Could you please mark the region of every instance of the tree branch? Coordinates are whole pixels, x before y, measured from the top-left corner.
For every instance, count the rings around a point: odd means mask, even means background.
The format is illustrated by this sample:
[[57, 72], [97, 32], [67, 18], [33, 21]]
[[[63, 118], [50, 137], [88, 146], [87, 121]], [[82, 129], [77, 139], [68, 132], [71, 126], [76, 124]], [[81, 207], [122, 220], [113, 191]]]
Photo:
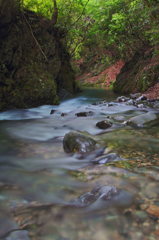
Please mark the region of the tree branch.
[[26, 23], [30, 30], [30, 32], [34, 40], [40, 51], [44, 57], [47, 62], [48, 62], [48, 59], [40, 45], [38, 41], [34, 35], [32, 28], [25, 15], [23, 11], [22, 12], [22, 13]]
[[87, 5], [88, 5], [89, 1], [90, 0], [88, 0], [85, 5], [81, 14], [72, 25], [72, 26], [80, 20], [80, 19], [83, 15]]

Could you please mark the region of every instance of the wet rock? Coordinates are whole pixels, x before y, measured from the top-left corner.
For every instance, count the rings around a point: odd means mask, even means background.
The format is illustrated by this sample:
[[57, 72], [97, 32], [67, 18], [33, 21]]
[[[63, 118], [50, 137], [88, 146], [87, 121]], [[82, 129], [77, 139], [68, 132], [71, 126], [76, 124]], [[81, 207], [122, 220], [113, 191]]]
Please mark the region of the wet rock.
[[119, 156], [115, 153], [110, 153], [108, 154], [107, 154], [96, 159], [92, 161], [93, 163], [98, 164], [104, 164], [116, 161], [120, 161], [124, 159], [120, 158], [120, 156]]
[[100, 105], [107, 105], [107, 101], [103, 100], [104, 101], [100, 101], [93, 103], [91, 104], [95, 106]]
[[133, 94], [130, 94], [130, 96], [132, 99], [136, 99], [140, 97], [141, 95], [141, 93], [137, 93]]
[[11, 214], [7, 209], [7, 211], [2, 208], [0, 208], [0, 239], [2, 239], [5, 235], [6, 237], [8, 233], [12, 231], [13, 231], [18, 228], [17, 224], [15, 223], [13, 218], [12, 218]]
[[105, 147], [100, 147], [102, 148], [99, 148], [93, 151], [86, 154], [78, 153], [75, 155], [74, 156], [79, 159], [83, 159], [84, 158], [89, 161], [91, 161], [97, 157], [101, 156], [104, 152], [105, 151]]
[[78, 198], [73, 201], [73, 203], [77, 206], [82, 207], [86, 207], [91, 210], [94, 210], [105, 207], [126, 207], [131, 205], [133, 201], [133, 195], [130, 193], [124, 190], [118, 189], [114, 186], [104, 185], [105, 186], [100, 186], [96, 187], [90, 192], [88, 192], [82, 195]]
[[96, 124], [97, 127], [101, 129], [106, 129], [111, 127], [112, 125], [112, 123], [110, 121], [106, 120], [102, 121], [101, 121]]
[[131, 99], [127, 101], [127, 105], [135, 105], [135, 103], [133, 99]]
[[139, 97], [135, 100], [138, 102], [147, 100], [147, 97], [143, 95]]
[[139, 104], [138, 103], [137, 108], [144, 108], [145, 107], [144, 104]]
[[95, 150], [97, 146], [96, 143], [96, 141], [91, 138], [79, 133], [75, 132], [68, 132], [70, 133], [66, 134], [63, 140], [63, 147], [65, 152], [68, 153], [76, 153], [74, 152], [81, 153], [85, 153], [90, 152]]
[[95, 194], [92, 193], [92, 192], [88, 192], [84, 194], [79, 197], [79, 199], [77, 199], [77, 203], [81, 205], [81, 206], [85, 206], [85, 207], [89, 205], [95, 201], [96, 201], [96, 198]]
[[91, 208], [93, 209], [105, 207], [109, 208], [110, 207], [115, 207], [124, 208], [129, 206], [133, 203], [134, 199], [134, 195], [129, 192], [121, 189], [119, 189], [113, 188], [115, 189], [110, 189], [109, 192], [102, 192], [102, 193], [96, 202], [97, 203], [92, 204]]
[[61, 113], [61, 115], [62, 117], [67, 116], [67, 113]]
[[93, 116], [93, 112], [91, 111], [87, 112], [81, 112], [74, 114], [78, 117], [82, 117]]
[[117, 194], [118, 192], [117, 188], [113, 186], [100, 186], [102, 187], [98, 187], [92, 190], [92, 192], [96, 197], [97, 199], [110, 200], [113, 196]]
[[108, 199], [110, 200], [113, 195], [117, 193], [117, 191], [116, 187], [112, 186], [100, 186], [95, 188], [90, 192], [88, 192], [80, 196], [79, 198], [75, 199], [74, 203], [77, 205], [81, 206], [86, 207], [92, 204], [99, 199], [108, 200]]
[[108, 102], [107, 107], [111, 107], [115, 105], [113, 103], [109, 103]]
[[53, 109], [50, 111], [50, 115], [54, 114], [54, 113], [57, 111]]
[[124, 96], [121, 96], [117, 98], [117, 102], [127, 102], [129, 99], [130, 101], [130, 99]]
[[131, 126], [143, 127], [144, 125], [145, 124], [150, 122], [156, 119], [157, 119], [157, 115], [152, 112], [147, 112], [149, 113], [142, 114], [131, 118], [127, 121], [124, 123]]
[[29, 235], [28, 237], [28, 232], [24, 230], [18, 230], [20, 231], [15, 231], [10, 234], [6, 239], [7, 240], [30, 240]]

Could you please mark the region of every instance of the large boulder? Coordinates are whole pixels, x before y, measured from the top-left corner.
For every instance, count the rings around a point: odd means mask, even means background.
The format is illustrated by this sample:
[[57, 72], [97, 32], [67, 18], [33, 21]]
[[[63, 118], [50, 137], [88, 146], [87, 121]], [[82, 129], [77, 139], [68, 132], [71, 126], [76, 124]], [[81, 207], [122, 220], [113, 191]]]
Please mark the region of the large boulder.
[[[8, 18], [0, 13], [0, 36], [1, 34], [0, 43], [0, 110], [15, 108], [23, 108], [32, 107], [44, 104], [57, 104], [59, 98], [58, 94], [61, 89], [65, 89], [69, 92], [73, 93], [76, 89], [74, 74], [70, 64], [69, 56], [63, 43], [63, 39], [64, 35], [60, 29], [51, 24], [51, 21], [37, 15], [33, 11], [16, 12], [12, 13], [12, 19], [9, 15], [10, 11], [7, 11]], [[13, 19], [13, 14], [14, 16], [14, 22]]]
[[70, 133], [66, 134], [63, 140], [63, 147], [66, 153], [83, 153], [81, 154], [87, 153], [93, 151], [97, 148], [96, 141], [93, 139], [89, 137], [79, 133], [75, 132], [68, 132]]

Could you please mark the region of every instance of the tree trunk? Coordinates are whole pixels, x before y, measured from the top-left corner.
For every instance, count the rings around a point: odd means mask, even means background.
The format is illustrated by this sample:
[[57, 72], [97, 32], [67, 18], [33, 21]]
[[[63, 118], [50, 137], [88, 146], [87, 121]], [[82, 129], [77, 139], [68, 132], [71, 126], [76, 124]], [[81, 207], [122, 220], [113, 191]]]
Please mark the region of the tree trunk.
[[52, 19], [52, 23], [54, 26], [57, 22], [58, 16], [58, 9], [56, 0], [53, 0], [54, 9], [53, 12]]

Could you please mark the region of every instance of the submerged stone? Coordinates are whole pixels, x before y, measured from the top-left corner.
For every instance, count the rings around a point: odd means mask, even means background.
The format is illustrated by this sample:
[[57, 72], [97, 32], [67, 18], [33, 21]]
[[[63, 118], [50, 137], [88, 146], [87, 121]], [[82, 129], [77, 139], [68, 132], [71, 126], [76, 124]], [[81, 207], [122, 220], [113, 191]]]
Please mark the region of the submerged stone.
[[112, 125], [112, 123], [110, 121], [106, 120], [102, 121], [101, 121], [96, 124], [97, 127], [101, 129], [106, 129], [111, 127]]
[[63, 147], [65, 152], [68, 153], [76, 153], [74, 152], [81, 153], [85, 153], [90, 152], [95, 150], [97, 146], [96, 145], [96, 141], [93, 139], [77, 132], [70, 132], [66, 134], [63, 140]]
[[95, 210], [100, 208], [117, 207], [125, 207], [130, 206], [133, 202], [133, 195], [130, 193], [126, 191], [121, 189], [118, 189], [114, 186], [105, 185], [101, 186], [98, 186], [94, 188], [91, 192], [88, 192], [82, 195], [78, 198], [71, 202], [75, 205], [81, 207], [87, 207], [88, 210]]
[[54, 113], [57, 111], [53, 109], [50, 111], [50, 115], [54, 114]]
[[4, 239], [3, 237], [7, 235], [9, 231], [10, 232], [13, 231], [19, 227], [17, 225], [12, 218], [11, 214], [10, 213], [2, 212], [2, 209], [0, 209], [1, 210], [0, 223], [0, 239]]
[[15, 231], [10, 234], [6, 239], [7, 240], [30, 240], [29, 235], [28, 237], [28, 232], [24, 230], [18, 230], [20, 231]]
[[118, 193], [118, 191], [116, 187], [112, 186], [100, 186], [102, 187], [98, 187], [92, 190], [92, 194], [93, 192], [97, 198], [97, 199], [110, 200], [113, 196], [114, 195]]
[[61, 113], [61, 115], [62, 117], [67, 116], [67, 113]]
[[116, 161], [119, 161], [124, 160], [122, 158], [115, 153], [110, 153], [105, 155], [104, 155], [92, 161], [93, 163], [98, 164], [104, 164]]
[[103, 155], [104, 151], [105, 151], [105, 147], [101, 147], [99, 148], [98, 148], [93, 151], [87, 153], [87, 154], [78, 153], [74, 156], [78, 159], [85, 159], [89, 161], [91, 161], [96, 158], [102, 155]]

